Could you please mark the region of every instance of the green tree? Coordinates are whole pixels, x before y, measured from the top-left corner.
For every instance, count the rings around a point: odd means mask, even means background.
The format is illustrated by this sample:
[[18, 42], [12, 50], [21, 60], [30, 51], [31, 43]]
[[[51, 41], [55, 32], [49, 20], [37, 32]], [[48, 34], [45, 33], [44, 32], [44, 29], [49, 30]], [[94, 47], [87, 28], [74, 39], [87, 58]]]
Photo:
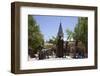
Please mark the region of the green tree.
[[86, 17], [79, 17], [78, 19], [78, 23], [75, 28], [74, 31], [74, 32], [73, 36], [75, 40], [79, 40], [86, 46], [87, 46], [88, 32], [88, 18]]
[[73, 37], [73, 32], [71, 30], [67, 29], [66, 31], [68, 38], [67, 36], [67, 40], [71, 41], [71, 40]]
[[28, 45], [30, 49], [31, 47], [34, 51], [35, 54], [37, 52], [37, 48], [41, 45], [43, 45], [44, 41], [43, 36], [40, 30], [39, 25], [38, 26], [33, 16], [31, 15], [29, 15], [28, 18]]
[[51, 40], [50, 38], [48, 42], [53, 44], [56, 45], [57, 43], [57, 37], [52, 36]]

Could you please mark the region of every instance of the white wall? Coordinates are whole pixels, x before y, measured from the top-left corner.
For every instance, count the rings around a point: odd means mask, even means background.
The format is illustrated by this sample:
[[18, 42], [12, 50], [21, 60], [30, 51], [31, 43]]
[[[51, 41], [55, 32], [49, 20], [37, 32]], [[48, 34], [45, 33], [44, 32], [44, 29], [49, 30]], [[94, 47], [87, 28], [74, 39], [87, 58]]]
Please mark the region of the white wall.
[[[11, 6], [10, 8], [10, 3], [14, 1], [24, 1], [28, 2], [26, 1], [33, 2], [48, 3], [66, 4], [82, 5], [98, 6], [99, 7], [98, 18], [99, 16], [98, 20], [100, 20], [100, 0], [0, 0], [0, 76], [15, 76], [17, 75], [15, 75], [11, 73], [10, 72], [10, 68], [11, 52], [11, 42], [10, 37], [11, 39], [10, 35], [11, 37], [11, 14], [10, 16], [11, 10], [10, 11]], [[98, 59], [98, 70], [89, 70], [73, 71], [57, 72], [44, 73], [30, 74], [22, 74], [17, 76], [22, 76], [24, 75], [27, 76], [56, 76], [54, 75], [59, 76], [95, 76], [93, 75], [98, 76], [100, 76], [99, 73], [100, 75], [100, 60]], [[98, 47], [100, 46], [100, 35], [98, 35]], [[98, 33], [100, 33], [100, 22], [98, 22]], [[100, 57], [100, 48], [98, 48], [98, 57], [99, 59]]]

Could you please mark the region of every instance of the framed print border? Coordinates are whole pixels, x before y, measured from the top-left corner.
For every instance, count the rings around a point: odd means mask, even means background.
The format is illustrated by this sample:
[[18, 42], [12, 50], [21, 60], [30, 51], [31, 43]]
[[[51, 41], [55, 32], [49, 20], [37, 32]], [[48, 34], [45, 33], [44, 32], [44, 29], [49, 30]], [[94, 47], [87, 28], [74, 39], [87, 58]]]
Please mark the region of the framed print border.
[[[50, 72], [63, 71], [67, 71], [80, 70], [95, 69], [97, 69], [97, 7], [91, 6], [87, 6], [71, 5], [55, 4], [40, 3], [36, 3], [20, 2], [14, 2], [12, 3], [11, 4], [11, 72], [16, 74], [31, 73], [35, 73], [46, 72]], [[72, 9], [77, 10], [75, 9], [84, 10], [93, 10], [95, 14], [94, 17], [95, 15], [94, 20], [94, 27], [95, 25], [94, 30], [94, 35], [95, 33], [94, 37], [95, 35], [94, 40], [94, 44], [95, 42], [94, 48], [95, 52], [94, 53], [94, 65], [92, 66], [88, 66], [72, 67], [68, 67], [54, 68], [38, 69], [33, 69], [21, 70], [20, 67], [20, 31], [21, 33], [20, 28], [20, 9], [22, 6], [24, 7], [28, 6], [26, 7], [36, 7], [49, 8], [53, 8], [51, 9], [55, 8], [60, 9], [58, 8], [63, 9]]]

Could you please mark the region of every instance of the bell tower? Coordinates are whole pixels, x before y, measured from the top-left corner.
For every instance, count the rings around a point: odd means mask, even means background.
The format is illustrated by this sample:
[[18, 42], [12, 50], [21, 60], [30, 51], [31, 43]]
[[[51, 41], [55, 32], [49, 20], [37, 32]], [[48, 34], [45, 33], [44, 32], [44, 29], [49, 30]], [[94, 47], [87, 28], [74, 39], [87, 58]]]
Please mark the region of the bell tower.
[[58, 39], [57, 42], [57, 46], [56, 57], [61, 58], [64, 56], [64, 52], [63, 45], [64, 44], [63, 37], [63, 31], [61, 21], [60, 23], [58, 31], [57, 38]]

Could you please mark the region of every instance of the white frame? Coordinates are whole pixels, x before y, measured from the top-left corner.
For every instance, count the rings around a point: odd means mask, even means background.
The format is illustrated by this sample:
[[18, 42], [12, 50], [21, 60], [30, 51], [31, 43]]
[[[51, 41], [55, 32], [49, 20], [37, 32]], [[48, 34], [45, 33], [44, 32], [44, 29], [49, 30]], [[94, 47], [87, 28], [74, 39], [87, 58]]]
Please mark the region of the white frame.
[[[47, 9], [49, 8], [29, 7], [21, 7], [20, 12], [21, 17], [20, 22], [21, 22], [20, 25], [20, 32], [21, 30], [20, 38], [21, 46], [20, 51], [21, 49], [20, 53], [21, 59], [20, 58], [21, 65], [20, 69], [24, 70], [25, 69], [34, 69], [32, 68], [36, 69], [51, 68], [67, 67], [81, 66], [94, 65], [94, 40], [93, 42], [94, 38], [94, 25], [95, 27], [94, 22], [94, 11], [90, 10], [92, 11], [88, 10], [81, 10], [77, 9], [79, 10], [67, 9], [53, 9], [51, 8]], [[34, 15], [47, 15], [62, 16], [73, 16], [88, 17], [88, 58], [86, 59], [79, 59], [63, 60], [47, 61], [44, 60], [40, 61], [29, 61], [27, 60], [28, 56], [28, 16], [29, 14]]]

